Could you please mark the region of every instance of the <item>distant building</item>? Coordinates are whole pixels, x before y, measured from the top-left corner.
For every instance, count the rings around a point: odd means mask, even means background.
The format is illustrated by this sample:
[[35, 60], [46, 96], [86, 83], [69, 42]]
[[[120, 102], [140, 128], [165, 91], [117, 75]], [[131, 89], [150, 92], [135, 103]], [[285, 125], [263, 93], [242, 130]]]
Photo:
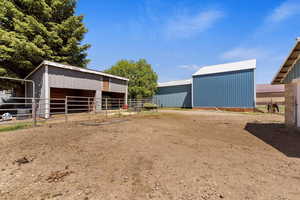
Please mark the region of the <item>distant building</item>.
[[222, 64], [219, 65], [207, 66], [200, 68], [192, 77], [192, 79], [180, 81], [175, 81], [158, 84], [158, 91], [156, 97], [155, 97], [163, 107], [188, 107], [208, 109], [213, 108], [223, 108], [235, 110], [236, 109], [253, 109], [255, 106], [255, 86], [254, 82], [255, 76], [256, 60], [246, 60], [246, 61]]
[[192, 83], [192, 79], [187, 79], [189, 80], [183, 80], [167, 82], [158, 84], [157, 92], [155, 98], [156, 98], [156, 102], [162, 107], [172, 107], [191, 108], [192, 106], [191, 98]]
[[193, 90], [192, 97], [193, 107], [200, 108], [236, 108], [253, 109], [255, 106], [255, 84], [254, 84], [256, 64], [256, 60], [248, 60], [244, 61], [203, 67], [198, 70], [193, 76]]
[[262, 84], [257, 84], [256, 87], [256, 104], [259, 105], [266, 105], [269, 103], [276, 103], [280, 105], [283, 105], [285, 100], [284, 95], [284, 91], [285, 89], [283, 84], [281, 85]]

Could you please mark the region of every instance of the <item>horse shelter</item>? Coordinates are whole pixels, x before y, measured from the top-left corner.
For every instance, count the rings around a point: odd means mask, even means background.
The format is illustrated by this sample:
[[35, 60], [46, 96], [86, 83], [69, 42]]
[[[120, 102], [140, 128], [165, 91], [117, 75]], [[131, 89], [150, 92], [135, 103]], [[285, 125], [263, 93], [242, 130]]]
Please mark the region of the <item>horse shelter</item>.
[[[101, 111], [103, 102], [102, 101], [103, 98], [119, 99], [119, 104], [122, 106], [127, 104], [128, 84], [129, 79], [122, 77], [109, 74], [98, 71], [48, 61], [44, 61], [24, 79], [35, 81], [35, 88], [34, 95], [36, 99], [37, 108], [37, 112], [40, 117], [48, 118], [53, 111], [64, 111], [64, 100], [69, 97], [69, 101], [73, 101], [73, 110], [80, 112], [82, 105], [77, 105], [83, 102], [90, 101], [88, 106]], [[32, 85], [26, 83], [25, 88], [25, 98], [33, 97]]]

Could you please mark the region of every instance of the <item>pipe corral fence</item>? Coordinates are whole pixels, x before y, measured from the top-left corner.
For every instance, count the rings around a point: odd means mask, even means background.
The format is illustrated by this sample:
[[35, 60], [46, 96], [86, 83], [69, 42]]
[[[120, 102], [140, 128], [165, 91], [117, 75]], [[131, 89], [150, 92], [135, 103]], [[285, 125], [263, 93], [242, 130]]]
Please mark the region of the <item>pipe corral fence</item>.
[[136, 114], [146, 110], [152, 110], [157, 111], [159, 103], [154, 98], [144, 99], [128, 99], [126, 103], [124, 98], [100, 98], [77, 96], [67, 96], [64, 98], [53, 98], [47, 99], [19, 97], [11, 97], [0, 103], [0, 115], [8, 113], [12, 116], [12, 120], [7, 120], [0, 119], [0, 125], [3, 124], [23, 122], [32, 122], [33, 126], [36, 126], [38, 122], [44, 122], [49, 120], [65, 122], [95, 119], [100, 118], [108, 118], [111, 116], [116, 116]]
[[[114, 98], [100, 98], [81, 96], [66, 96], [63, 98], [47, 98], [49, 99], [36, 98], [35, 93], [35, 82], [31, 80], [0, 76], [0, 79], [10, 81], [14, 81], [22, 83], [28, 83], [32, 85], [32, 97], [15, 97], [11, 96], [8, 98], [2, 98], [0, 102], [0, 125], [5, 124], [21, 122], [32, 122], [33, 126], [37, 126], [37, 122], [41, 122], [51, 120], [56, 121], [63, 120], [67, 123], [71, 117], [79, 118], [77, 120], [87, 120], [84, 117], [88, 116], [88, 119], [102, 117], [108, 118], [109, 116], [125, 114], [135, 114], [147, 110], [157, 110], [160, 104], [156, 98], [136, 99]], [[12, 116], [10, 120], [2, 119], [2, 115], [8, 112], [8, 116]]]

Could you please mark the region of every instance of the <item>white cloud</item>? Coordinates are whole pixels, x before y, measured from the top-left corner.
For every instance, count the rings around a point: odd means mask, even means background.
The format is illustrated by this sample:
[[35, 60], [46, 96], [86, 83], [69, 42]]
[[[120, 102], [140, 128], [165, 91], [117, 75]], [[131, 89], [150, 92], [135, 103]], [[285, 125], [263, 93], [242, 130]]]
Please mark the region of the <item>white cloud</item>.
[[182, 65], [178, 66], [178, 68], [188, 70], [197, 70], [201, 67], [200, 66], [193, 64], [189, 65]]
[[166, 33], [168, 37], [173, 38], [187, 38], [195, 35], [205, 31], [213, 26], [218, 20], [224, 16], [224, 12], [217, 10], [208, 10], [199, 13], [195, 15], [178, 15], [176, 16], [167, 23], [166, 28]]
[[225, 60], [238, 60], [255, 59], [259, 59], [268, 57], [270, 55], [269, 52], [263, 49], [259, 48], [250, 48], [238, 47], [227, 51], [222, 54], [221, 55], [220, 57]]
[[267, 17], [266, 22], [271, 23], [278, 23], [283, 21], [293, 16], [298, 15], [300, 14], [300, 1], [298, 0], [288, 0], [284, 2], [276, 8], [275, 8], [271, 14]]

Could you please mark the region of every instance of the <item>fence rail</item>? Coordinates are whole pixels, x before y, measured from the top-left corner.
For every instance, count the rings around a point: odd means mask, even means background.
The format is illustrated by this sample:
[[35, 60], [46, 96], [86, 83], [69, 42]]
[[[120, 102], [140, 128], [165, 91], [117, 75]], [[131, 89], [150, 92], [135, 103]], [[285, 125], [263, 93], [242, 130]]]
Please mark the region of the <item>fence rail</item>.
[[26, 120], [32, 122], [35, 127], [38, 121], [41, 121], [55, 119], [59, 116], [62, 116], [67, 123], [69, 117], [75, 114], [80, 114], [86, 113], [93, 114], [104, 114], [107, 118], [110, 114], [118, 112], [140, 112], [145, 109], [146, 103], [154, 104], [158, 106], [159, 104], [156, 100], [151, 98], [147, 99], [128, 99], [127, 103], [126, 100], [121, 98], [96, 98], [92, 97], [72, 96], [67, 96], [64, 98], [51, 98], [47, 99], [43, 98], [34, 98], [12, 97], [8, 99], [4, 99], [0, 104], [0, 124], [7, 120], [2, 118], [3, 113], [8, 113], [13, 119], [12, 121]]

